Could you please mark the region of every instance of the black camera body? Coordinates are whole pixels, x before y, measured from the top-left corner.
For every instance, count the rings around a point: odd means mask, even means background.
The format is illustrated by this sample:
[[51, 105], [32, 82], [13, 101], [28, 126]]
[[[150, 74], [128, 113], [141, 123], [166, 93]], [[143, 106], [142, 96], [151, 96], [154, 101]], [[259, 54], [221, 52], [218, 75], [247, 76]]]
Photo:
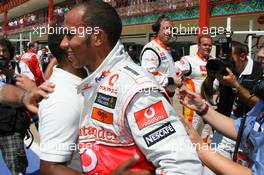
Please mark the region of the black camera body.
[[263, 101], [264, 99], [264, 74], [260, 80], [258, 80], [258, 81], [254, 87], [253, 90], [253, 94], [262, 99]]
[[217, 74], [225, 76], [229, 74], [228, 73], [226, 69], [227, 67], [232, 70], [233, 73], [235, 71], [234, 66], [231, 55], [232, 50], [231, 39], [232, 38], [222, 37], [224, 38], [219, 38], [218, 42], [220, 45], [220, 53], [217, 57], [216, 59], [209, 59], [206, 65], [208, 77], [211, 79], [215, 79], [216, 74]]
[[[13, 70], [15, 70], [16, 64], [17, 64], [15, 60], [11, 60], [7, 61], [6, 59], [0, 58], [0, 69], [3, 75], [4, 74], [5, 74], [3, 70], [9, 66], [10, 63], [11, 65]], [[11, 76], [11, 77], [6, 75], [7, 79], [11, 80], [6, 82], [9, 82], [14, 85], [16, 84], [16, 79], [15, 75]]]
[[8, 64], [8, 62], [4, 59], [0, 59], [0, 70], [3, 70]]

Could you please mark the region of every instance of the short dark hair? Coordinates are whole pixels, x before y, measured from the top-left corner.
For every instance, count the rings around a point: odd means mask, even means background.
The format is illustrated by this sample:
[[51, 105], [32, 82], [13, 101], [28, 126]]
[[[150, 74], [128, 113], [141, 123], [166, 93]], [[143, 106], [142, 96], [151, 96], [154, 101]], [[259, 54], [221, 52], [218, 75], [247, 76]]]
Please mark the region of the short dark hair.
[[164, 15], [159, 16], [159, 17], [156, 22], [156, 24], [159, 24], [159, 26], [161, 22], [164, 21], [172, 21], [171, 18], [163, 14]]
[[160, 30], [160, 25], [162, 21], [173, 21], [170, 19], [171, 18], [167, 16], [163, 14], [164, 15], [159, 16], [159, 17], [156, 22], [152, 25], [152, 29], [156, 34], [157, 35]]
[[84, 2], [75, 6], [74, 8], [82, 8], [84, 9], [83, 22], [85, 23], [86, 27], [90, 27], [95, 28], [93, 27], [98, 27], [106, 32], [108, 37], [108, 40], [112, 46], [116, 46], [115, 45], [119, 39], [122, 31], [122, 23], [120, 18], [118, 14], [114, 8], [112, 6], [105, 2], [101, 0], [88, 0]]
[[249, 52], [249, 50], [247, 45], [243, 44], [240, 42], [236, 41], [232, 41], [232, 48], [234, 48], [234, 53], [238, 55], [243, 54], [241, 53], [248, 54]]
[[34, 41], [36, 42], [30, 42], [28, 45], [29, 50], [30, 49], [36, 45], [34, 44], [38, 44], [38, 42]]
[[46, 46], [42, 46], [41, 49], [45, 49], [47, 51], [48, 50]]
[[[65, 55], [65, 51], [64, 50], [60, 48], [60, 44], [63, 39], [64, 35], [63, 33], [57, 32], [50, 32], [52, 33], [48, 35], [48, 46], [50, 50], [50, 51], [55, 58], [56, 56], [56, 59], [59, 65], [60, 63], [61, 65], [61, 62]], [[52, 26], [53, 28], [58, 27], [62, 27], [62, 25], [60, 24], [58, 25], [54, 25]]]
[[0, 45], [7, 48], [10, 55], [10, 58], [8, 59], [13, 59], [15, 54], [15, 47], [13, 45], [8, 39], [1, 37], [0, 40]]

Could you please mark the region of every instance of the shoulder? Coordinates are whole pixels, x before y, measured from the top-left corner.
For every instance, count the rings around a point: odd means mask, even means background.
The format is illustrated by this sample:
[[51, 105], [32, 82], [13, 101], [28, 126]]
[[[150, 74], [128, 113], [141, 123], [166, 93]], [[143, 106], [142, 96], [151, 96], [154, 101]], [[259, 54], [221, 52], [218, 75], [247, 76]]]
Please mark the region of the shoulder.
[[140, 80], [141, 79], [149, 80], [154, 81], [154, 79], [145, 69], [140, 66], [135, 64], [132, 62], [127, 62], [127, 64], [120, 66], [118, 70], [123, 77], [121, 77], [125, 80], [133, 81], [136, 82]]
[[157, 52], [159, 50], [159, 46], [153, 39], [152, 41], [148, 43], [143, 47], [142, 52], [145, 52], [147, 50], [153, 50], [153, 52]]

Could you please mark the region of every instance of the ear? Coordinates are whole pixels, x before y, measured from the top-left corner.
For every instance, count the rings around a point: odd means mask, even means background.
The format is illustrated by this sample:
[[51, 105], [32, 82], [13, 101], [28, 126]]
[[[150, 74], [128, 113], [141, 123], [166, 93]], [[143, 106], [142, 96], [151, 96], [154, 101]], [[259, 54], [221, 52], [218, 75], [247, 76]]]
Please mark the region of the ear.
[[245, 53], [241, 53], [240, 56], [240, 60], [243, 61], [247, 60], [247, 54]]
[[101, 29], [97, 29], [94, 33], [93, 31], [92, 37], [94, 46], [96, 47], [100, 47], [101, 46], [106, 42], [107, 36], [105, 32]]

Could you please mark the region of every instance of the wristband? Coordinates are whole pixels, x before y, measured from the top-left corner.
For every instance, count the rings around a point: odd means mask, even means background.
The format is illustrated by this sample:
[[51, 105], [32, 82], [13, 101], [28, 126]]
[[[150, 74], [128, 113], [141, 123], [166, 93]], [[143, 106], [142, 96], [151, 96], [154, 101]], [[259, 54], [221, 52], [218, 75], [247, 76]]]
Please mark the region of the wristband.
[[207, 113], [209, 109], [208, 103], [207, 105], [205, 102], [205, 106], [206, 105], [202, 111], [198, 112], [195, 112], [200, 116], [204, 116], [206, 113], [207, 115]]

